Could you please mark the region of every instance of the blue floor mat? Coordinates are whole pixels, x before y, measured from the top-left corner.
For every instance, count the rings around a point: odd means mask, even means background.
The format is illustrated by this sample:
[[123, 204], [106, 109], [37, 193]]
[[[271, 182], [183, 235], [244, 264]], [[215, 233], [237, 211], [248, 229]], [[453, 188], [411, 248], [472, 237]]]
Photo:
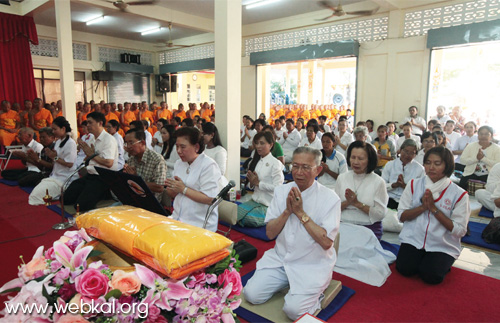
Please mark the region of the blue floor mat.
[[[339, 293], [329, 305], [318, 314], [317, 318], [318, 318], [324, 321], [328, 320], [331, 317], [355, 294], [355, 291], [348, 287], [342, 285], [342, 289]], [[271, 322], [257, 314], [246, 309], [242, 307], [240, 307], [234, 311], [236, 314], [249, 322]], [[252, 277], [255, 271], [253, 271], [241, 277], [243, 286], [246, 285], [247, 281]]]
[[[236, 231], [240, 232], [248, 236], [264, 241], [268, 242], [273, 240], [269, 239], [266, 234], [266, 228], [265, 226], [256, 228], [248, 227], [243, 227], [239, 225], [234, 225], [230, 228]], [[229, 224], [223, 221], [219, 221], [219, 223], [229, 228]]]
[[381, 240], [380, 239], [381, 246], [384, 248], [382, 249], [392, 252], [396, 257], [399, 251], [400, 245], [396, 244], [394, 244]]
[[0, 183], [10, 186], [17, 186], [18, 184], [18, 182], [16, 181], [8, 180], [4, 179], [0, 179]]
[[493, 212], [483, 206], [480, 211], [478, 215], [482, 217], [491, 218], [495, 217], [493, 216]]
[[500, 245], [498, 244], [490, 244], [483, 240], [481, 236], [482, 233], [487, 224], [474, 222], [469, 222], [469, 227], [471, 235], [469, 236], [464, 236], [461, 241], [468, 244], [474, 245], [485, 248], [490, 249], [497, 251], [500, 251]]

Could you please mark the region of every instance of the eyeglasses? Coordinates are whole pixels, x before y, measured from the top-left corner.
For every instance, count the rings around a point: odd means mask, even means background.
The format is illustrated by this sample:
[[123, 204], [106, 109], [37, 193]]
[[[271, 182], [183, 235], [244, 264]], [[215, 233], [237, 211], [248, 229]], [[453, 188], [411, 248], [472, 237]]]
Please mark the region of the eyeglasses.
[[141, 140], [137, 141], [133, 143], [128, 142], [124, 142], [124, 147], [130, 147], [142, 141], [139, 141]]
[[305, 165], [293, 164], [292, 165], [292, 171], [299, 171], [301, 170], [305, 172], [311, 172], [316, 166]]

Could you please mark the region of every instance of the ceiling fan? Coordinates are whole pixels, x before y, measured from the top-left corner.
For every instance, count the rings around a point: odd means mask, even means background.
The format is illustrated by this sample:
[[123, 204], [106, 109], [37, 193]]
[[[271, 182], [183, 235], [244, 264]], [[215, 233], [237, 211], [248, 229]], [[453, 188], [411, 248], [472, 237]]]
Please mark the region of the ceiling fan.
[[179, 47], [183, 48], [195, 46], [193, 45], [179, 45], [173, 44], [173, 42], [171, 38], [172, 27], [172, 23], [169, 23], [168, 28], [169, 29], [168, 36], [169, 34], [168, 41], [166, 42], [161, 42], [157, 45], [154, 46], [157, 47], [165, 47], [170, 48]]
[[330, 1], [327, 1], [323, 0], [318, 2], [320, 5], [331, 10], [332, 10], [333, 13], [329, 16], [326, 17], [322, 19], [315, 19], [318, 21], [323, 21], [329, 19], [333, 17], [339, 17], [347, 15], [353, 15], [368, 16], [373, 14], [377, 12], [379, 8], [378, 6], [377, 8], [370, 10], [363, 10], [347, 12], [343, 10], [341, 3], [341, 0], [339, 0], [339, 4], [335, 7]]
[[156, 3], [157, 1], [158, 0], [140, 1], [132, 1], [126, 2], [123, 0], [119, 0], [113, 1], [110, 0], [106, 1], [112, 3], [115, 7], [125, 12], [128, 7], [128, 6], [137, 5], [151, 5]]

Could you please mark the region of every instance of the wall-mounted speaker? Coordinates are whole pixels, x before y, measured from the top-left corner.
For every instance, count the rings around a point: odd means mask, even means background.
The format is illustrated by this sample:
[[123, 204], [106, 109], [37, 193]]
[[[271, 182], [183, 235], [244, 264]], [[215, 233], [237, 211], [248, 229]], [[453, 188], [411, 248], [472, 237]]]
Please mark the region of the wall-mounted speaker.
[[156, 84], [156, 90], [161, 93], [174, 92], [176, 92], [177, 88], [177, 75], [173, 74], [163, 74], [161, 75], [157, 75], [155, 76]]
[[92, 74], [92, 79], [96, 81], [112, 81], [113, 79], [113, 72], [101, 71], [93, 71]]

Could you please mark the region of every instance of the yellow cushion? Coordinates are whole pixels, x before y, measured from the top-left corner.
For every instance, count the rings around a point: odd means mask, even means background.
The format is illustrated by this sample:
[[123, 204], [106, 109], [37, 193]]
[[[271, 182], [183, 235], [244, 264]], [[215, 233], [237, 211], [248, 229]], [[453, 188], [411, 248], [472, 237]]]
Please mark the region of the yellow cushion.
[[185, 275], [190, 273], [189, 266], [196, 263], [192, 270], [209, 265], [222, 259], [230, 252], [225, 249], [231, 245], [232, 241], [216, 233], [171, 219], [142, 209], [129, 206], [118, 206], [94, 210], [81, 215], [76, 219], [77, 227], [86, 229], [89, 234], [110, 244], [122, 251], [142, 261], [157, 270], [173, 278], [180, 278], [179, 275]]

